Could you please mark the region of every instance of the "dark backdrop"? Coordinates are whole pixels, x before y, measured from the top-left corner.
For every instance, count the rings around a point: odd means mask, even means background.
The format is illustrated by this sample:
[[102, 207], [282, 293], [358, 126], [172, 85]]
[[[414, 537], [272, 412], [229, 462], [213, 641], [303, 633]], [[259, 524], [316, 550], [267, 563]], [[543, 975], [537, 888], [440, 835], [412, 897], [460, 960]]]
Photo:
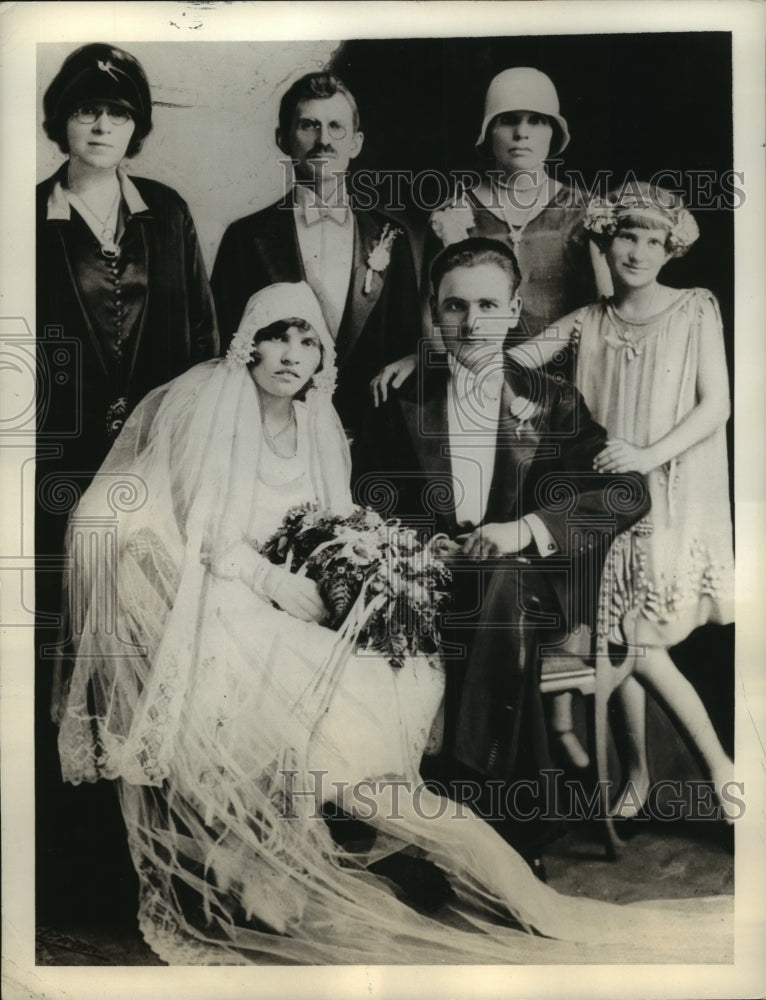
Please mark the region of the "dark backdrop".
[[[611, 173], [609, 187], [621, 185], [631, 171], [638, 180], [649, 180], [662, 170], [681, 174], [681, 190], [700, 227], [700, 239], [684, 258], [667, 263], [661, 280], [676, 287], [697, 286], [711, 288], [721, 304], [730, 384], [733, 390], [734, 352], [734, 222], [744, 200], [726, 185], [733, 167], [732, 73], [731, 34], [724, 32], [535, 36], [488, 38], [364, 40], [347, 41], [333, 59], [332, 69], [346, 82], [358, 102], [365, 141], [355, 169], [410, 172], [480, 170], [491, 165], [475, 151], [487, 85], [498, 72], [511, 66], [531, 66], [546, 72], [555, 83], [572, 138], [553, 169], [561, 180], [577, 171], [590, 189], [601, 170]], [[674, 659], [699, 691], [728, 753], [733, 753], [734, 716], [733, 675], [734, 627], [704, 626], [671, 653]], [[688, 766], [677, 737], [653, 705], [649, 720], [658, 736], [652, 758], [664, 758], [663, 772], [681, 777]], [[407, 206], [416, 223], [424, 227], [428, 215], [410, 197]], [[729, 422], [730, 481], [733, 499], [733, 428]], [[401, 183], [401, 194], [407, 201], [408, 185]], [[424, 185], [424, 193], [433, 194], [437, 187]], [[735, 182], [738, 188], [746, 188], [747, 178]]]

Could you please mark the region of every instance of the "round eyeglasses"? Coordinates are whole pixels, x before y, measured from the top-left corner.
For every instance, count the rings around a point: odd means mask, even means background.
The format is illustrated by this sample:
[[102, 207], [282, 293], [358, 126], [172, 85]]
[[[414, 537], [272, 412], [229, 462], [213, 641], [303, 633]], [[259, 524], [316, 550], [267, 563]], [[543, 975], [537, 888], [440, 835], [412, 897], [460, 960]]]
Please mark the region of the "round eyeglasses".
[[[305, 135], [312, 134], [316, 140], [321, 137], [322, 129], [322, 123], [315, 119], [302, 117], [297, 120], [296, 127], [298, 132]], [[328, 136], [334, 140], [338, 140], [342, 139], [346, 136], [347, 130], [345, 126], [341, 123], [336, 121], [332, 121], [327, 124], [326, 128]]]
[[112, 125], [118, 126], [122, 126], [132, 119], [132, 115], [124, 108], [118, 105], [83, 105], [74, 110], [72, 116], [80, 123], [85, 125], [95, 123], [104, 113]]

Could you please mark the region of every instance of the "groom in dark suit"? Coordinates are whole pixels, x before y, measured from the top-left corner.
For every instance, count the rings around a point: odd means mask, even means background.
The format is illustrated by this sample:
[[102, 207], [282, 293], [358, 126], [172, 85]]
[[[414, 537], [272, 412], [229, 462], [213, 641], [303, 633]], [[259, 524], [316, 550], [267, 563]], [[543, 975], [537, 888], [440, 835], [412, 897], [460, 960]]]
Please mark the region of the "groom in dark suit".
[[447, 671], [444, 750], [439, 767], [431, 764], [431, 775], [449, 785], [455, 777], [474, 779], [482, 794], [473, 802], [530, 860], [539, 858], [541, 843], [554, 824], [508, 822], [534, 816], [535, 803], [545, 808], [545, 795], [534, 796], [542, 771], [552, 767], [538, 684], [540, 644], [555, 645], [578, 622], [592, 623], [603, 559], [612, 539], [648, 512], [648, 494], [642, 476], [604, 476], [593, 471], [593, 459], [605, 446], [606, 432], [593, 421], [579, 393], [569, 383], [560, 383], [536, 369], [513, 368], [504, 352], [521, 312], [518, 265], [510, 249], [495, 241], [475, 237], [447, 247], [432, 265], [432, 313], [448, 352], [423, 344], [417, 376], [371, 416], [362, 443], [366, 464], [356, 482], [356, 498], [429, 533], [444, 532], [453, 572], [454, 610], [443, 631]]
[[317, 295], [336, 345], [339, 378], [334, 403], [350, 436], [355, 437], [369, 403], [369, 381], [386, 364], [414, 351], [422, 330], [417, 281], [408, 235], [396, 222], [381, 211], [361, 211], [352, 204], [345, 184], [349, 165], [360, 153], [363, 142], [356, 102], [341, 80], [327, 73], [311, 73], [297, 80], [282, 97], [276, 139], [278, 147], [292, 162], [296, 182], [281, 201], [231, 224], [223, 235], [211, 279], [224, 353], [237, 328], [250, 295], [272, 283], [306, 280]]

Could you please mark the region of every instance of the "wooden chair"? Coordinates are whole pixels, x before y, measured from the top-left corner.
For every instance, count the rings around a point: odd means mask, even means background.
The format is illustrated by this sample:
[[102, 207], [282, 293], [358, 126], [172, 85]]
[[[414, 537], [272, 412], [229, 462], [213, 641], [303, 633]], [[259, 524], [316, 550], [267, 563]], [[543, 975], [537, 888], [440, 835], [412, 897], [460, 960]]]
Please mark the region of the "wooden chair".
[[541, 694], [556, 694], [567, 691], [575, 691], [594, 698], [592, 717], [593, 725], [589, 729], [589, 753], [595, 749], [596, 771], [602, 811], [605, 848], [609, 858], [614, 860], [624, 844], [609, 813], [609, 792], [611, 785], [609, 773], [609, 702], [612, 694], [630, 672], [632, 661], [630, 655], [620, 664], [614, 662], [609, 647], [610, 607], [614, 597], [616, 581], [630, 557], [630, 551], [634, 541], [634, 528], [617, 536], [607, 553], [599, 590], [596, 634], [584, 627], [569, 634], [559, 644], [548, 643], [549, 649], [541, 654]]

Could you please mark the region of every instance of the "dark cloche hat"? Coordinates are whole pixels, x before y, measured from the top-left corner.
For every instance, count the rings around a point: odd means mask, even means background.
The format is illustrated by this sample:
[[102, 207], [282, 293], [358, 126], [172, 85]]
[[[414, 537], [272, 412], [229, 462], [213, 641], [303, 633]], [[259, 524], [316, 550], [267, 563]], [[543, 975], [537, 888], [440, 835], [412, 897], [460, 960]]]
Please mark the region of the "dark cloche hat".
[[43, 102], [46, 127], [67, 117], [82, 103], [93, 101], [105, 101], [125, 107], [134, 118], [138, 135], [141, 139], [151, 131], [151, 94], [146, 76], [139, 62], [126, 51], [104, 43], [92, 43], [79, 48], [68, 56], [46, 91]]

